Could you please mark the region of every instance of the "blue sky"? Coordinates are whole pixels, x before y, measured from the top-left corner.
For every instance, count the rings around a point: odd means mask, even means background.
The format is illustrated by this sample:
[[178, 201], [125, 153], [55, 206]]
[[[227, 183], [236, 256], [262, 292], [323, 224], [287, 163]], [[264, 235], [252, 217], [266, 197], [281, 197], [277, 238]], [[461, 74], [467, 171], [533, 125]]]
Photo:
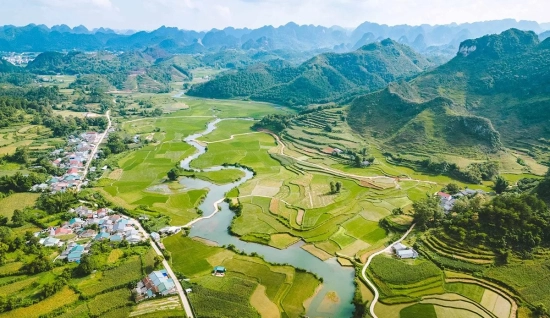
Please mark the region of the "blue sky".
[[355, 27], [365, 21], [389, 24], [445, 24], [453, 22], [470, 22], [508, 18], [546, 22], [550, 22], [550, 1], [545, 0], [361, 0], [2, 0], [0, 15], [1, 24], [25, 25], [31, 23], [50, 25], [63, 24], [74, 26], [82, 24], [90, 28], [103, 26], [118, 29], [138, 29], [151, 30], [163, 25], [196, 30], [207, 30], [213, 28], [223, 28], [227, 26], [256, 28], [265, 25], [281, 25], [291, 21], [301, 24], [311, 24], [328, 26], [339, 25], [346, 27]]

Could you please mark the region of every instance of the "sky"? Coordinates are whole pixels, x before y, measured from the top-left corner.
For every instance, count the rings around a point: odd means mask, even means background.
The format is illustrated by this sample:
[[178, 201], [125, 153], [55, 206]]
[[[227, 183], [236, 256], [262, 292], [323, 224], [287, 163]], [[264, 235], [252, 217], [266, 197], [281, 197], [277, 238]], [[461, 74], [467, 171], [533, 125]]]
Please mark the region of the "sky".
[[550, 22], [550, 1], [545, 0], [360, 0], [1, 0], [0, 11], [0, 24], [26, 25], [32, 23], [49, 25], [66, 24], [72, 27], [82, 24], [89, 28], [106, 27], [122, 30], [153, 30], [163, 25], [192, 30], [209, 30], [213, 28], [221, 29], [228, 26], [256, 28], [266, 25], [280, 26], [290, 22], [328, 26], [337, 25], [349, 28], [356, 27], [363, 22], [368, 21], [392, 25], [403, 24], [441, 24], [471, 22], [510, 18], [543, 22]]

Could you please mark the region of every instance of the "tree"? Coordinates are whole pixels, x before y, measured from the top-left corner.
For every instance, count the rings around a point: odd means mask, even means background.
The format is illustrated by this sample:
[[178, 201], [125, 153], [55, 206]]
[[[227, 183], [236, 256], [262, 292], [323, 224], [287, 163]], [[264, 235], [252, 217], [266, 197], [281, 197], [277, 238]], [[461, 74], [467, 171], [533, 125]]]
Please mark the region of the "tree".
[[180, 174], [180, 173], [179, 169], [175, 167], [168, 171], [167, 176], [170, 181], [175, 181], [179, 178]]
[[460, 190], [460, 188], [457, 184], [453, 183], [448, 183], [450, 184], [447, 184], [444, 190], [445, 191], [450, 194], [453, 195], [457, 194]]
[[117, 134], [110, 134], [108, 139], [107, 146], [111, 153], [116, 154], [121, 153], [127, 150], [128, 150], [128, 145], [124, 143], [121, 137]]
[[403, 208], [399, 207], [400, 208], [394, 208], [392, 211], [392, 215], [400, 215], [404, 214]]
[[10, 156], [10, 161], [17, 163], [26, 164], [30, 163], [29, 162], [29, 151], [28, 147], [17, 147], [15, 152], [14, 154]]
[[501, 194], [502, 193], [508, 188], [509, 184], [509, 182], [499, 175], [495, 179], [493, 188], [497, 194]]
[[355, 154], [354, 157], [354, 165], [357, 167], [362, 167], [362, 161], [361, 157], [357, 154]]
[[330, 190], [331, 188], [330, 193], [332, 194], [336, 193], [336, 187], [334, 182], [332, 180], [330, 183]]
[[75, 193], [71, 192], [59, 192], [54, 194], [50, 194], [46, 193], [41, 195], [37, 201], [36, 207], [50, 214], [65, 212], [70, 208], [72, 204], [76, 203], [78, 199]]
[[547, 309], [544, 304], [540, 304], [536, 306], [535, 307], [533, 311], [533, 312], [536, 317], [545, 317], [547, 312]]
[[51, 270], [53, 268], [53, 264], [49, 258], [44, 255], [40, 255], [37, 257], [32, 261], [30, 263], [26, 265], [26, 269], [29, 274], [35, 274]]
[[422, 200], [413, 203], [414, 217], [414, 221], [420, 229], [425, 230], [429, 226], [436, 224], [443, 216], [443, 211], [438, 197], [434, 196], [429, 196]]
[[25, 212], [18, 209], [15, 209], [14, 211], [11, 219], [13, 224], [17, 227], [20, 227], [24, 225], [27, 221], [27, 216]]
[[337, 181], [335, 185], [336, 191], [336, 193], [340, 193], [341, 192], [342, 184], [342, 183], [338, 181], [338, 183]]
[[162, 263], [164, 259], [165, 258], [159, 255], [156, 255], [154, 258], [154, 266], [155, 268], [159, 268]]
[[98, 269], [99, 265], [96, 259], [93, 255], [89, 254], [84, 254], [81, 259], [80, 263], [77, 269], [83, 275], [87, 275], [91, 274], [94, 270]]

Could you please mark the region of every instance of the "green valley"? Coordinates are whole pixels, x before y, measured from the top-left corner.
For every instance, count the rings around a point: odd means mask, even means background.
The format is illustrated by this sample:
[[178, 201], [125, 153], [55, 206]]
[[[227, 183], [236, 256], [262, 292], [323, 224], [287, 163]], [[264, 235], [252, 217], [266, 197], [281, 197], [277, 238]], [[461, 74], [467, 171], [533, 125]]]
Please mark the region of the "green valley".
[[[542, 318], [550, 316], [550, 178], [549, 83], [550, 39], [544, 39], [541, 26], [522, 21], [433, 26], [391, 26], [366, 23], [355, 29], [289, 24], [278, 27], [192, 31], [165, 27], [149, 32], [94, 30], [56, 26], [0, 27], [0, 68], [0, 317], [53, 318], [138, 317], [395, 318]], [[19, 48], [49, 48], [60, 51], [21, 52]], [[534, 31], [501, 28], [509, 24]], [[200, 16], [204, 4], [191, 8]]]

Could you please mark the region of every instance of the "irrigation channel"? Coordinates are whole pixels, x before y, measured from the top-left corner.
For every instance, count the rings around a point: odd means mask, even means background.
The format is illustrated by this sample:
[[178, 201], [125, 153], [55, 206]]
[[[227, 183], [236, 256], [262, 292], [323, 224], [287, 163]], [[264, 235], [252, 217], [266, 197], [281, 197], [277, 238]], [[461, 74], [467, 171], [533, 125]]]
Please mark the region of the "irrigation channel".
[[[242, 241], [237, 237], [230, 235], [227, 230], [231, 223], [234, 215], [226, 202], [219, 203], [220, 210], [216, 213], [215, 205], [224, 199], [227, 192], [253, 178], [253, 172], [244, 168], [233, 166], [214, 166], [201, 171], [217, 171], [227, 169], [238, 169], [245, 173], [244, 177], [233, 183], [222, 185], [217, 185], [207, 181], [185, 177], [180, 182], [188, 189], [209, 189], [208, 193], [204, 201], [199, 207], [207, 217], [194, 223], [190, 231], [190, 237], [200, 237], [224, 245], [233, 244], [238, 249], [247, 253], [256, 253], [262, 256], [266, 261], [274, 263], [286, 263], [296, 267], [304, 269], [316, 274], [323, 279], [323, 287], [314, 297], [307, 311], [307, 315], [311, 317], [351, 317], [354, 308], [352, 302], [355, 288], [354, 283], [354, 269], [340, 266], [335, 257], [323, 262], [300, 247], [306, 243], [301, 241], [283, 250], [264, 245]], [[181, 162], [181, 167], [185, 169], [196, 170], [190, 167], [191, 162], [205, 153], [208, 149], [195, 140], [215, 130], [217, 125], [222, 119], [216, 119], [207, 125], [207, 129], [203, 132], [188, 136], [184, 141], [197, 149], [196, 153], [188, 157]], [[340, 300], [328, 307], [320, 305], [328, 292], [335, 292]], [[223, 119], [224, 120], [238, 120], [236, 119]]]

